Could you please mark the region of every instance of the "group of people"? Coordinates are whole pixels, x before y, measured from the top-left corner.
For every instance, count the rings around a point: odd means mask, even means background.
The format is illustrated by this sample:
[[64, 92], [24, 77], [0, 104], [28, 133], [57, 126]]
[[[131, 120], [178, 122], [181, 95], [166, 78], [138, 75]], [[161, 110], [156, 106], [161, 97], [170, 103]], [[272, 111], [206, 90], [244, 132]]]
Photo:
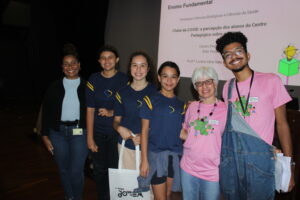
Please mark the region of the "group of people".
[[[152, 188], [154, 199], [159, 200], [172, 199], [173, 192], [181, 192], [184, 200], [217, 200], [223, 198], [227, 200], [258, 199], [274, 199], [275, 194], [274, 161], [274, 148], [272, 144], [275, 128], [275, 122], [283, 153], [292, 158], [292, 147], [289, 128], [286, 118], [285, 104], [291, 100], [279, 77], [270, 73], [263, 73], [252, 70], [249, 65], [250, 54], [248, 53], [246, 36], [240, 32], [227, 32], [216, 41], [216, 49], [221, 54], [225, 67], [232, 71], [235, 78], [227, 81], [223, 89], [223, 101], [217, 98], [218, 75], [213, 67], [199, 67], [195, 69], [191, 78], [193, 86], [199, 96], [199, 100], [186, 104], [176, 97], [176, 88], [180, 79], [180, 70], [176, 63], [169, 61], [162, 63], [157, 71], [148, 55], [141, 51], [134, 52], [129, 59], [127, 76], [118, 70], [117, 65], [119, 58], [116, 48], [104, 45], [98, 52], [101, 71], [93, 74], [85, 81], [79, 77], [80, 62], [76, 51], [66, 53], [63, 58], [62, 69], [65, 77], [53, 83], [46, 92], [42, 107], [42, 138], [49, 152], [53, 154], [58, 166], [66, 200], [82, 199], [84, 179], [84, 165], [89, 149], [92, 154], [94, 178], [96, 182], [99, 199], [109, 199], [108, 168], [118, 168], [118, 149], [123, 148], [122, 166], [127, 169], [136, 169], [135, 146], [141, 145], [140, 175], [138, 181], [140, 191], [146, 191]], [[295, 185], [292, 173], [289, 190]], [[125, 139], [125, 147], [120, 146]], [[294, 168], [293, 162], [291, 162], [292, 172]]]

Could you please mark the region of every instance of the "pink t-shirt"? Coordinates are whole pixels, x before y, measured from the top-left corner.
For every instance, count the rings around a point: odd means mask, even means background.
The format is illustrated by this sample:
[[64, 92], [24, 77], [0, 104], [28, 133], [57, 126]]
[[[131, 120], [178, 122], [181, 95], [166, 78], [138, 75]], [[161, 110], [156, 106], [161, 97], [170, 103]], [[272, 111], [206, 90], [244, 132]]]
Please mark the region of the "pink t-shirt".
[[[195, 101], [189, 105], [185, 115], [185, 120], [182, 127], [188, 131], [188, 135], [186, 140], [183, 145], [184, 146], [183, 155], [180, 165], [183, 170], [192, 175], [199, 178], [209, 181], [219, 181], [219, 170], [221, 146], [221, 140], [222, 134], [224, 130], [226, 122], [227, 108], [224, 102], [219, 101], [214, 109], [214, 105], [215, 104], [200, 104], [200, 113], [197, 112], [199, 105], [199, 101]], [[213, 109], [214, 111], [212, 116], [209, 116]], [[201, 122], [201, 118], [206, 117], [204, 116], [208, 117], [202, 120]]]
[[[274, 135], [275, 113], [275, 109], [288, 102], [292, 99], [291, 98], [282, 83], [280, 78], [274, 74], [268, 73], [254, 72], [254, 76], [252, 85], [250, 93], [249, 101], [246, 113], [244, 117], [245, 120], [263, 140], [269, 144], [272, 144], [273, 139]], [[242, 82], [238, 82], [238, 87], [242, 101], [244, 106], [248, 95], [251, 78], [250, 76], [248, 79]], [[237, 111], [243, 116], [243, 112], [241, 106], [237, 92], [234, 81], [234, 86], [232, 90], [232, 98], [230, 99]], [[223, 97], [226, 104], [228, 100], [228, 86], [230, 81], [227, 81], [223, 89]]]

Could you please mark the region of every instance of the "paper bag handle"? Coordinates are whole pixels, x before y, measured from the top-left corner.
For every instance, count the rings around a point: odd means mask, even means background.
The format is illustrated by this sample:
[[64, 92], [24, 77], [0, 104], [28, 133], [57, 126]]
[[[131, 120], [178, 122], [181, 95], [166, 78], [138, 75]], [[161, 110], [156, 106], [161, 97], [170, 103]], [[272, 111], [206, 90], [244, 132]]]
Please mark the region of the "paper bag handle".
[[[121, 169], [123, 168], [122, 164], [123, 158], [123, 154], [125, 145], [125, 141], [123, 138], [121, 145], [119, 156], [118, 168]], [[136, 162], [136, 170], [139, 171], [140, 157], [140, 149], [139, 145], [137, 145], [135, 146]], [[132, 133], [132, 136], [135, 137], [135, 134]]]

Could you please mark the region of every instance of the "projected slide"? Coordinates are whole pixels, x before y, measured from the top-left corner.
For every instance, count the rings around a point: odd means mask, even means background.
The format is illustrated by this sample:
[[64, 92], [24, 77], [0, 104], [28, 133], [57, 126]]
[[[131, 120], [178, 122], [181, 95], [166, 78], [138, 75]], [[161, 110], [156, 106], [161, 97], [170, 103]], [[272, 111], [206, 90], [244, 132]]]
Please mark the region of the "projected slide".
[[300, 60], [299, 50], [300, 48], [300, 26], [299, 22], [300, 16], [300, 0], [205, 0], [193, 1], [171, 0], [162, 0], [161, 10], [158, 63], [159, 64], [167, 60], [171, 60], [175, 62], [180, 66], [183, 77], [190, 77], [194, 68], [200, 66], [213, 66], [217, 71], [221, 80], [226, 80], [233, 77], [232, 73], [224, 67], [222, 57], [215, 51], [215, 41], [224, 33], [230, 31], [242, 31], [248, 38], [248, 50], [251, 55], [250, 62], [250, 67], [257, 71], [274, 73], [280, 76], [284, 84], [293, 85], [300, 85], [300, 72], [299, 74]]

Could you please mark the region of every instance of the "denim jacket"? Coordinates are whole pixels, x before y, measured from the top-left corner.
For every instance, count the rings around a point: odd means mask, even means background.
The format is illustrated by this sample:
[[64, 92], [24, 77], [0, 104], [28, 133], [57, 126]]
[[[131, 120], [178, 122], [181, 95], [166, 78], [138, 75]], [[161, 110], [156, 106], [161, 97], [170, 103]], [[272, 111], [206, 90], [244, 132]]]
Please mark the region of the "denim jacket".
[[174, 177], [172, 185], [172, 191], [177, 192], [181, 192], [180, 168], [179, 166], [181, 154], [169, 151], [164, 151], [157, 153], [156, 153], [149, 151], [148, 154], [148, 158], [150, 169], [149, 173], [147, 177], [143, 177], [139, 176], [138, 178], [139, 188], [135, 189], [135, 192], [142, 192], [149, 191], [152, 178], [156, 171], [157, 172], [157, 176], [160, 177], [167, 176], [168, 174], [168, 160], [169, 156], [172, 156], [173, 160]]

